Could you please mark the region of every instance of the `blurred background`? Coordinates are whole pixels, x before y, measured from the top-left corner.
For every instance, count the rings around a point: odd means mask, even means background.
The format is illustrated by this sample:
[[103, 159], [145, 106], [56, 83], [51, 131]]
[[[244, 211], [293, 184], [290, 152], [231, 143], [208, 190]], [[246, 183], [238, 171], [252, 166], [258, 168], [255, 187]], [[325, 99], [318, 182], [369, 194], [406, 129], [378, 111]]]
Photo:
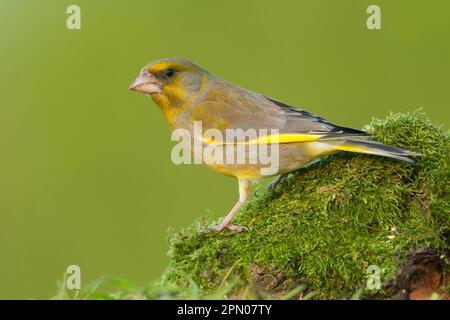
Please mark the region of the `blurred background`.
[[[179, 230], [204, 214], [218, 218], [225, 215], [237, 199], [237, 184], [233, 179], [221, 176], [198, 165], [175, 166], [170, 159], [171, 147], [170, 132], [157, 107], [145, 95], [128, 92], [127, 87], [146, 63], [159, 58], [175, 56], [192, 60], [211, 72], [254, 91], [260, 92], [320, 115], [338, 124], [360, 128], [374, 117], [385, 117], [390, 111], [407, 112], [422, 108], [434, 122], [448, 128], [450, 117], [450, 38], [449, 1], [365, 1], [361, 0], [269, 1], [119, 1], [115, 3], [107, 0], [51, 1], [0, 0], [0, 298], [48, 298], [56, 293], [56, 281], [61, 278], [68, 265], [75, 264], [81, 266], [82, 286], [103, 275], [114, 275], [139, 283], [157, 280], [167, 263], [167, 238], [169, 226]], [[370, 3], [381, 6], [382, 30], [368, 30], [366, 9]], [[81, 7], [81, 30], [66, 29], [67, 6], [75, 4]]]

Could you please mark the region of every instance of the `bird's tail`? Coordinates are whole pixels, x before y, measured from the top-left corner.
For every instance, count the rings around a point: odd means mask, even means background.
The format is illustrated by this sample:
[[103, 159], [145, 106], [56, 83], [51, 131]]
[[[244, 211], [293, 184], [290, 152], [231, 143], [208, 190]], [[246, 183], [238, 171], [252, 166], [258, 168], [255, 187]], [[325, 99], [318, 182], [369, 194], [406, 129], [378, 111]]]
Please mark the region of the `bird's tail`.
[[408, 162], [414, 162], [409, 156], [422, 156], [422, 154], [408, 150], [393, 146], [387, 145], [377, 142], [369, 140], [355, 140], [347, 140], [342, 144], [338, 145], [333, 148], [336, 150], [347, 151], [352, 152], [368, 154], [378, 155], [396, 159]]

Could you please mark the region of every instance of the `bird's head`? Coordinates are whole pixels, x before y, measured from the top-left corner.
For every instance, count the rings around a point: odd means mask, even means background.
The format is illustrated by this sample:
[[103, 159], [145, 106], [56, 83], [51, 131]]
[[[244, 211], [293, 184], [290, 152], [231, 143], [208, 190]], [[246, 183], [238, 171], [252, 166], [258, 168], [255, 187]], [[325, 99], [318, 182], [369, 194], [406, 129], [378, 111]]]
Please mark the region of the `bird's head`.
[[169, 109], [180, 108], [190, 102], [207, 86], [210, 74], [195, 64], [186, 60], [178, 58], [168, 58], [152, 62], [143, 68], [138, 76], [128, 89], [150, 95], [155, 102], [163, 109]]

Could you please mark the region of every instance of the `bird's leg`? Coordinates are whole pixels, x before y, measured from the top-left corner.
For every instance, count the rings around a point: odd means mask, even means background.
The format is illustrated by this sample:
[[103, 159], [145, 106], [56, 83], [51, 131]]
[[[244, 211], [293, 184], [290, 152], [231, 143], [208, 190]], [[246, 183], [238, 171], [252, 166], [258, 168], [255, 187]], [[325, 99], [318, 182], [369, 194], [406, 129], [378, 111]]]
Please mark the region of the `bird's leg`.
[[289, 173], [285, 173], [280, 175], [276, 178], [268, 185], [267, 189], [270, 191], [274, 191], [278, 185], [284, 181], [288, 177]]
[[224, 219], [222, 223], [216, 226], [210, 228], [211, 230], [220, 231], [224, 229], [228, 229], [239, 232], [248, 231], [247, 227], [230, 224], [232, 219], [242, 205], [248, 198], [251, 192], [251, 184], [249, 180], [245, 179], [238, 178], [239, 186], [239, 200], [228, 214]]

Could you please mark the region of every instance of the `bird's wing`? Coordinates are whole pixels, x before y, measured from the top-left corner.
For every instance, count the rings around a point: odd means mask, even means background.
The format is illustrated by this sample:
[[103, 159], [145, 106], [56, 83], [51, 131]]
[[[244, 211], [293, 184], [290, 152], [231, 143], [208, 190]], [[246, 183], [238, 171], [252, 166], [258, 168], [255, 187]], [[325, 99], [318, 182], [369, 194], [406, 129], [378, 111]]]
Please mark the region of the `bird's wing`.
[[[262, 96], [268, 101], [275, 106], [275, 110], [277, 106], [281, 112], [281, 117], [285, 120], [282, 128], [279, 128], [281, 133], [291, 133], [316, 134], [323, 135], [323, 138], [327, 138], [357, 137], [366, 136], [370, 135], [368, 132], [347, 127], [335, 125], [328, 121], [318, 116], [304, 110], [289, 105], [267, 96]], [[276, 115], [280, 116], [278, 111]]]
[[[207, 93], [199, 104], [194, 109], [200, 105], [202, 109], [205, 108], [210, 116], [202, 118], [203, 124], [203, 128], [219, 128], [225, 124], [227, 129], [242, 129], [246, 130], [251, 129], [275, 129], [279, 132], [275, 140], [281, 143], [288, 143], [319, 140], [322, 139], [332, 139], [348, 137], [355, 137], [368, 136], [367, 132], [359, 130], [335, 125], [322, 118], [308, 112], [286, 104], [274, 99], [233, 85], [224, 81], [220, 81], [215, 84], [212, 89]], [[259, 142], [268, 142], [265, 138]], [[274, 141], [270, 136], [268, 139]]]

